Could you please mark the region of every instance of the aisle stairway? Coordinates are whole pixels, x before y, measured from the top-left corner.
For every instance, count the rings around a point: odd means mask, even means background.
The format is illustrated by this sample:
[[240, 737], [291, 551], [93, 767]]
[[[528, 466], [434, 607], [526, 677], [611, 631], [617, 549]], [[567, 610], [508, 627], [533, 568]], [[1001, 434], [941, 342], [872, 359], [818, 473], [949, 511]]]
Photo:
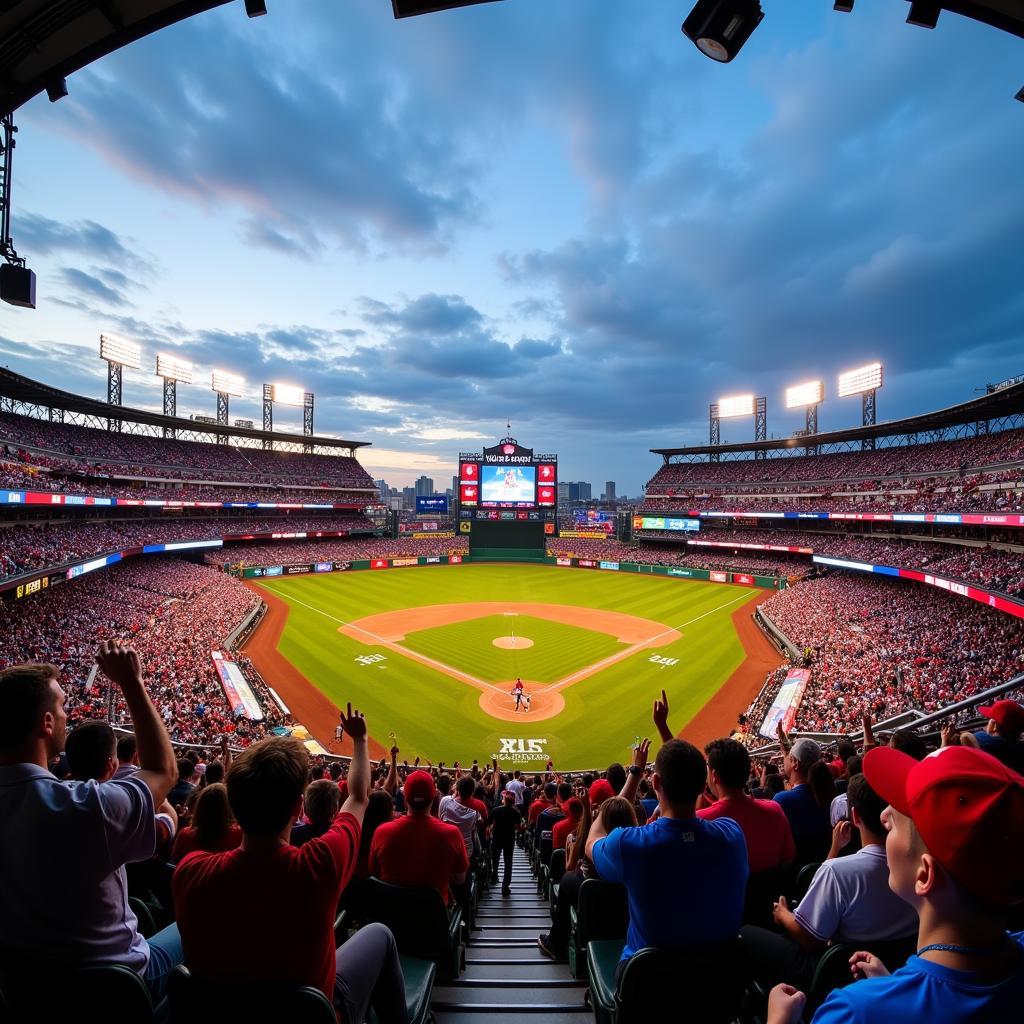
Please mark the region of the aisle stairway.
[[537, 897], [537, 883], [530, 870], [525, 851], [515, 847], [511, 896], [502, 897], [500, 884], [492, 886], [480, 901], [473, 931], [466, 952], [466, 969], [457, 982], [435, 984], [431, 1005], [437, 1024], [527, 1024], [588, 1024], [592, 1019], [590, 1008], [583, 1002], [587, 983], [573, 979], [566, 963], [553, 963], [541, 954], [536, 942], [538, 934], [548, 931], [551, 923], [547, 901]]

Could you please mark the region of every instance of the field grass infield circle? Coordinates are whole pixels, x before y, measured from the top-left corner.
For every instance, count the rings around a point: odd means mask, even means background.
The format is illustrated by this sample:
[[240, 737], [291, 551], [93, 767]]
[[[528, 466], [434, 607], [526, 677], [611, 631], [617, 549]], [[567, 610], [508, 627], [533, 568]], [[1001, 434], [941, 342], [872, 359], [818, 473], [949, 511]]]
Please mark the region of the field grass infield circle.
[[[563, 768], [595, 768], [626, 759], [637, 736], [652, 736], [651, 704], [664, 688], [670, 699], [670, 724], [680, 734], [695, 717], [715, 713], [717, 735], [725, 734], [718, 723], [734, 717], [758, 690], [768, 654], [743, 681], [743, 697], [730, 696], [728, 707], [713, 708], [716, 693], [744, 667], [752, 640], [737, 635], [752, 611], [748, 604], [771, 593], [743, 587], [633, 574], [534, 566], [482, 563], [370, 572], [345, 572], [264, 580], [254, 585], [271, 609], [245, 650], [300, 721], [325, 748], [345, 753], [345, 745], [333, 740], [338, 708], [350, 701], [367, 715], [374, 756], [381, 756], [394, 733], [403, 759], [484, 764], [497, 755], [502, 764], [535, 771], [550, 758]], [[516, 712], [509, 691], [516, 676], [528, 681], [532, 710]], [[500, 646], [495, 639], [510, 639], [509, 616], [514, 615], [517, 645]]]

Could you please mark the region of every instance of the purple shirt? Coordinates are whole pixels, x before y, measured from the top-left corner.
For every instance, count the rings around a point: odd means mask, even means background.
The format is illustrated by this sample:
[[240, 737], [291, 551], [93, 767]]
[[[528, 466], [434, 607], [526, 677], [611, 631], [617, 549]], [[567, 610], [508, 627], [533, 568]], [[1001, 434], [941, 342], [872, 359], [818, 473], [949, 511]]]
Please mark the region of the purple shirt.
[[37, 764], [19, 764], [0, 768], [0, 918], [0, 943], [31, 957], [96, 964], [122, 964], [143, 973], [149, 960], [149, 947], [137, 929], [137, 919], [129, 908], [124, 864], [148, 859], [155, 850], [155, 822], [152, 795], [146, 784], [132, 777], [106, 783], [61, 781]]

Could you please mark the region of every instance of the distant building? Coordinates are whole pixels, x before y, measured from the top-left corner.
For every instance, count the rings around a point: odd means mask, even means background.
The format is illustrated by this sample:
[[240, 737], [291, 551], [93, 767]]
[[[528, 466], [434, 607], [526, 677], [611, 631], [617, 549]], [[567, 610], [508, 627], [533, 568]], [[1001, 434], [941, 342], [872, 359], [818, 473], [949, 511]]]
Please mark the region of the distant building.
[[388, 485], [385, 480], [379, 479], [374, 481], [374, 483], [377, 488], [381, 500], [386, 503], [389, 496], [390, 490]]
[[435, 493], [434, 486], [434, 481], [424, 475], [420, 477], [415, 481], [414, 492], [414, 496], [430, 496]]
[[604, 498], [608, 501], [614, 501], [616, 498], [616, 483], [613, 481], [606, 481]]
[[558, 503], [564, 505], [570, 501], [570, 484], [567, 482], [559, 482], [557, 487], [558, 493]]
[[580, 481], [567, 481], [568, 493], [568, 500], [573, 502], [580, 501], [587, 501], [591, 500], [592, 494], [592, 488], [590, 482]]
[[410, 509], [414, 508], [417, 491], [416, 487], [404, 487], [402, 491], [403, 507]]

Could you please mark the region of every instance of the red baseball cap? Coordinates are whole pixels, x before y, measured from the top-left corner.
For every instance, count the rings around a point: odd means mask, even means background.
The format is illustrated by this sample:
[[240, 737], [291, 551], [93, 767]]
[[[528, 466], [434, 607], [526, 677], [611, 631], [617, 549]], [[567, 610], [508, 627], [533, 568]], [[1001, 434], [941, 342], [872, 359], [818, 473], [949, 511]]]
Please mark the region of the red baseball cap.
[[1011, 699], [1005, 699], [994, 702], [992, 705], [980, 707], [979, 712], [984, 716], [1013, 731], [1024, 732], [1024, 708], [1017, 702]]
[[409, 775], [405, 781], [403, 788], [403, 794], [407, 805], [411, 805], [413, 801], [421, 800], [427, 802], [432, 801], [436, 791], [433, 778], [429, 772], [422, 770], [416, 770]]
[[616, 795], [611, 785], [606, 779], [597, 779], [590, 786], [588, 793], [591, 804], [595, 806]]
[[1001, 907], [1024, 900], [1024, 779], [991, 755], [972, 747], [954, 746], [941, 748], [919, 762], [897, 750], [886, 747], [873, 748], [864, 756], [863, 771], [871, 788], [897, 811], [911, 818], [929, 852], [957, 882], [992, 905]]

